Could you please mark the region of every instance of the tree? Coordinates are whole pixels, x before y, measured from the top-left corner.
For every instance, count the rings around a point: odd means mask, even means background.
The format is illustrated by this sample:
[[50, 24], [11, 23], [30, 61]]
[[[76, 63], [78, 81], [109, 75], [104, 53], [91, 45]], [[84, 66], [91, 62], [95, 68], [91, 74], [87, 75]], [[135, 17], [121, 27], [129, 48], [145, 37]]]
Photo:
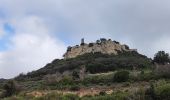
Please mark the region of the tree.
[[4, 87], [5, 93], [5, 97], [11, 96], [18, 93], [21, 89], [19, 86], [16, 82], [17, 81], [11, 80], [10, 80], [4, 85], [3, 89]]
[[165, 64], [170, 62], [170, 59], [169, 54], [164, 51], [158, 51], [155, 55], [153, 61], [154, 62], [160, 64]]
[[79, 73], [77, 71], [73, 71], [72, 76], [74, 81], [75, 80], [81, 78], [79, 77]]

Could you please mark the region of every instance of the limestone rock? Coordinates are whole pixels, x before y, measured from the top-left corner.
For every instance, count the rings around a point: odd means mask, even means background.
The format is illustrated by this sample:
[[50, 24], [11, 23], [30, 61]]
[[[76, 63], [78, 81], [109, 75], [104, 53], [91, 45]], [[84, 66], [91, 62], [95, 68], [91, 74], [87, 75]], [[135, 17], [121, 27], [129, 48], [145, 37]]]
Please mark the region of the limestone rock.
[[[102, 39], [96, 41], [95, 43], [91, 43], [87, 44], [86, 43], [81, 43], [80, 47], [79, 45], [78, 45], [71, 47], [69, 46], [66, 53], [63, 56], [65, 59], [77, 57], [78, 55], [82, 55], [86, 53], [91, 53], [100, 52], [104, 54], [113, 54], [117, 55], [119, 51], [120, 52], [127, 52], [138, 51], [135, 49], [131, 49], [126, 45], [121, 45], [119, 42], [115, 41], [110, 40], [112, 39], [107, 40], [103, 38], [100, 38]], [[84, 42], [84, 40], [82, 41]]]

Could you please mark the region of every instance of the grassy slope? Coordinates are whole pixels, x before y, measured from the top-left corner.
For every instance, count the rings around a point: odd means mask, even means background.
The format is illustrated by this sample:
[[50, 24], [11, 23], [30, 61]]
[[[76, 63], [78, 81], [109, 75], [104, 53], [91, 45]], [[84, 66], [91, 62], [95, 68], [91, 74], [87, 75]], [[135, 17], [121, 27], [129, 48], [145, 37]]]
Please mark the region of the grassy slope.
[[72, 71], [76, 69], [78, 69], [82, 66], [84, 66], [86, 67], [86, 71], [94, 74], [95, 73], [103, 73], [120, 69], [133, 69], [134, 67], [139, 70], [140, 69], [146, 68], [152, 66], [151, 61], [150, 59], [145, 56], [142, 55], [137, 53], [138, 52], [134, 52], [128, 53], [130, 52], [125, 52], [118, 55], [109, 55], [98, 53], [92, 54], [92, 53], [79, 56], [75, 58], [65, 60], [63, 59], [57, 59], [48, 64], [44, 67], [36, 71], [31, 72], [26, 75], [21, 75], [17, 77], [16, 76], [16, 80], [21, 80], [19, 81], [27, 80], [25, 81], [32, 80], [40, 80], [46, 75], [50, 74], [54, 74], [57, 72], [62, 73], [66, 71]]
[[[148, 87], [149, 85], [148, 81], [153, 79], [152, 78], [152, 77], [147, 78], [152, 72], [150, 68], [151, 64], [151, 60], [146, 57], [135, 52], [136, 53], [125, 53], [127, 52], [117, 55], [105, 55], [100, 53], [92, 54], [87, 54], [71, 59], [65, 60], [61, 59], [61, 60], [57, 59], [53, 61], [54, 62], [48, 64], [44, 67], [36, 71], [31, 72], [26, 75], [21, 75], [15, 78], [19, 84], [23, 87], [23, 91], [17, 96], [21, 97], [30, 96], [26, 94], [30, 94], [33, 93], [37, 91], [39, 92], [34, 94], [32, 98], [33, 98], [38, 94], [44, 94], [39, 96], [42, 97], [49, 94], [49, 95], [54, 93], [52, 92], [58, 92], [62, 93], [73, 92], [78, 95], [86, 92], [88, 93], [85, 95], [90, 95], [95, 93], [98, 94], [103, 91], [108, 91], [112, 90], [112, 92], [121, 91], [123, 92], [126, 91], [129, 93], [132, 93], [129, 91], [133, 90], [138, 89], [142, 87]], [[75, 81], [69, 78], [68, 79], [64, 79], [60, 82], [48, 83], [45, 79], [44, 81], [44, 76], [49, 74], [53, 74], [57, 72], [71, 71], [77, 69], [83, 65], [85, 65], [88, 72], [91, 72], [91, 74], [87, 74], [85, 79], [81, 81]], [[123, 70], [121, 69], [127, 69], [130, 73], [130, 78], [127, 82], [119, 83], [113, 81], [113, 77], [115, 73], [119, 70]], [[81, 88], [75, 91], [71, 89], [76, 87]], [[135, 66], [137, 70], [132, 70]], [[145, 73], [141, 75], [141, 70]], [[93, 91], [91, 90], [93, 87]]]

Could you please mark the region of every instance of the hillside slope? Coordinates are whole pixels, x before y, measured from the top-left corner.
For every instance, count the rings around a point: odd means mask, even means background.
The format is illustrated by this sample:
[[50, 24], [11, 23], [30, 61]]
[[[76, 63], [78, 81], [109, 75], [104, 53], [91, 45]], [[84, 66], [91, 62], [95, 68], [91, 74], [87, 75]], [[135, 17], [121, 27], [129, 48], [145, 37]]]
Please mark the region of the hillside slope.
[[31, 72], [25, 75], [20, 75], [15, 79], [23, 80], [30, 79], [34, 79], [35, 77], [35, 80], [40, 79], [40, 80], [47, 75], [52, 74], [58, 73], [65, 74], [65, 72], [72, 74], [73, 71], [81, 69], [81, 67], [85, 67], [86, 71], [86, 72], [94, 74], [95, 73], [99, 73], [112, 71], [120, 69], [134, 69], [138, 70], [152, 66], [151, 59], [147, 58], [147, 57], [136, 52], [125, 52], [117, 55], [111, 55], [99, 53], [90, 53], [78, 56], [79, 57], [68, 59], [56, 59], [42, 68], [36, 71]]
[[[115, 53], [114, 53], [92, 52], [87, 53], [78, 55], [72, 58], [56, 59], [46, 65], [38, 70], [30, 72], [26, 74], [21, 74], [13, 79], [12, 84], [6, 83], [9, 88], [16, 89], [18, 95], [16, 96], [23, 98], [32, 98], [30, 100], [34, 98], [38, 100], [43, 100], [40, 98], [54, 98], [48, 100], [53, 100], [58, 97], [64, 98], [68, 95], [72, 94], [78, 98], [82, 98], [79, 100], [83, 100], [86, 98], [85, 100], [98, 100], [97, 98], [101, 98], [110, 97], [110, 99], [100, 99], [103, 100], [114, 100], [112, 99], [121, 100], [125, 100], [124, 97], [128, 100], [139, 100], [137, 99], [133, 99], [139, 96], [135, 96], [138, 92], [143, 94], [139, 94], [139, 95], [144, 97], [143, 92], [147, 92], [146, 99], [148, 94], [150, 98], [153, 94], [147, 93], [151, 87], [152, 90], [152, 84], [149, 83], [154, 80], [154, 84], [159, 84], [162, 78], [163, 80], [164, 76], [162, 75], [158, 75], [154, 69], [152, 68], [153, 64], [152, 63], [152, 59], [150, 59], [146, 56], [139, 53], [135, 50], [134, 51], [129, 49], [130, 50], [119, 50]], [[0, 87], [0, 94], [3, 98], [3, 93], [8, 93], [6, 88]], [[18, 86], [20, 90], [21, 88], [21, 92], [17, 90]], [[69, 100], [73, 97], [68, 97]], [[159, 95], [158, 93], [154, 95]], [[62, 98], [58, 100], [63, 100]], [[119, 99], [118, 94], [120, 97]], [[97, 99], [91, 99], [95, 98]], [[47, 99], [42, 99], [45, 100]]]

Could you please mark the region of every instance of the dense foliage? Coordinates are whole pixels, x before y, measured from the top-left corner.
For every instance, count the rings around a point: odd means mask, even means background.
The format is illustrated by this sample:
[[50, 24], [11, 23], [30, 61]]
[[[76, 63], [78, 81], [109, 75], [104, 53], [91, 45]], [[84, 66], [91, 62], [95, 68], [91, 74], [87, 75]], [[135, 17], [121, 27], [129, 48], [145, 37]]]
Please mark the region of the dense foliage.
[[[99, 53], [91, 53], [82, 55], [75, 58], [67, 59], [60, 59], [62, 60], [57, 59], [53, 61], [54, 62], [48, 64], [44, 67], [36, 71], [31, 72], [26, 75], [20, 75], [16, 78], [17, 80], [32, 79], [36, 80], [41, 79], [45, 76], [44, 75], [57, 73], [55, 72], [63, 73], [66, 71], [72, 71], [76, 69], [79, 69], [83, 64], [86, 68], [86, 72], [94, 73], [98, 73], [112, 71], [119, 69], [141, 69], [146, 68], [151, 66], [151, 59], [148, 59], [147, 57], [137, 53], [138, 52], [125, 52], [117, 55], [110, 55]], [[76, 73], [73, 74], [76, 75]]]
[[3, 89], [4, 87], [5, 92], [4, 90], [3, 96], [6, 97], [11, 96], [18, 93], [21, 89], [17, 83], [17, 82], [13, 80], [9, 80], [5, 85], [4, 83]]
[[119, 71], [115, 73], [114, 77], [114, 81], [119, 82], [126, 82], [129, 78], [129, 74], [131, 74], [127, 71]]
[[155, 55], [153, 60], [155, 63], [162, 64], [170, 63], [170, 58], [169, 54], [164, 51], [158, 51]]

